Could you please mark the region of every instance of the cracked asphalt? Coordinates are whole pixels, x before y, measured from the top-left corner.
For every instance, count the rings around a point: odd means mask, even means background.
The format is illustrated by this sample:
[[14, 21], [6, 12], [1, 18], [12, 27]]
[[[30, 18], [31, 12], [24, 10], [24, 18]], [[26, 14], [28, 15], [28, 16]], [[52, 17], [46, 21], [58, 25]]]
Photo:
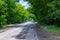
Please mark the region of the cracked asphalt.
[[60, 36], [55, 35], [49, 32], [50, 31], [43, 30], [45, 29], [38, 27], [40, 26], [37, 26], [35, 22], [24, 22], [26, 23], [18, 24], [17, 24], [12, 27], [6, 31], [1, 33], [0, 34], [0, 40], [60, 40]]
[[12, 27], [8, 30], [2, 33], [0, 33], [0, 40], [39, 40], [36, 33], [35, 28], [35, 23], [33, 22], [25, 22], [27, 23], [18, 24], [14, 27]]

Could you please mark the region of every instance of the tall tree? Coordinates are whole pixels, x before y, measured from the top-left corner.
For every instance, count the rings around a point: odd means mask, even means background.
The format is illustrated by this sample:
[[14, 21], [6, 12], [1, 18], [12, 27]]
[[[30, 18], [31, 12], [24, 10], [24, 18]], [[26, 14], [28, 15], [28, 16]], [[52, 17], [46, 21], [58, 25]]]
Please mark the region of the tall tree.
[[8, 21], [6, 22], [11, 23], [13, 23], [17, 22], [13, 20], [16, 20], [16, 14], [17, 16], [16, 9], [16, 0], [4, 0], [7, 5], [8, 10], [7, 8], [8, 16], [6, 17]]
[[7, 9], [5, 2], [2, 0], [0, 0], [0, 28], [4, 25], [6, 24], [7, 19], [5, 18], [7, 15], [7, 11], [6, 13]]
[[32, 10], [36, 16], [38, 21], [40, 22], [38, 23], [42, 23], [53, 24], [58, 24], [56, 25], [60, 24], [60, 17], [59, 19], [60, 15], [59, 17], [60, 13], [59, 10], [60, 12], [60, 5], [59, 7], [60, 3], [60, 0], [27, 0], [33, 7], [34, 10]]

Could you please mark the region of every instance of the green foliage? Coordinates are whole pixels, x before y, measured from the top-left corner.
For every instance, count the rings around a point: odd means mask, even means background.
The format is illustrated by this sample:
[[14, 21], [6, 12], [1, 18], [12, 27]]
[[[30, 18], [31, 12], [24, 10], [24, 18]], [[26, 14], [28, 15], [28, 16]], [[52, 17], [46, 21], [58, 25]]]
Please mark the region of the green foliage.
[[54, 1], [53, 1], [47, 5], [50, 7], [49, 12], [50, 10], [49, 14], [50, 12], [49, 17], [54, 21], [52, 22], [58, 26], [60, 26], [60, 1], [56, 1], [58, 0]]
[[26, 9], [24, 9], [24, 8], [21, 4], [17, 3], [16, 5], [17, 7], [17, 11], [20, 15], [20, 20], [21, 18], [20, 22], [23, 22], [31, 20], [30, 19], [31, 17], [32, 19], [35, 18], [35, 15], [31, 13], [31, 12]]
[[[10, 23], [8, 24], [12, 23], [16, 23], [17, 19], [16, 21], [18, 15], [17, 15], [16, 11], [16, 7], [15, 0], [4, 0], [6, 4], [8, 9], [7, 8], [7, 12], [8, 16], [6, 17], [7, 21], [7, 23]], [[16, 16], [15, 17], [15, 15], [16, 15]]]
[[16, 0], [16, 2], [19, 2], [19, 0]]
[[24, 8], [21, 4], [18, 3], [16, 4], [17, 8], [17, 13], [19, 14], [20, 20], [18, 21], [23, 22], [27, 20], [26, 18], [29, 18], [29, 12], [25, 9]]
[[38, 22], [41, 23], [48, 24], [51, 25], [49, 24], [54, 24], [58, 26], [60, 26], [60, 0], [26, 0], [33, 6], [33, 10], [32, 10], [36, 17]]
[[2, 0], [0, 0], [0, 28], [2, 28], [2, 25], [6, 24], [7, 19], [5, 18], [7, 14], [6, 9], [7, 11], [7, 8], [4, 1]]
[[45, 29], [52, 32], [53, 33], [60, 35], [60, 28], [55, 25], [42, 25], [44, 29]]
[[19, 3], [16, 2], [16, 0], [0, 0], [0, 27], [3, 28], [1, 27], [7, 24], [14, 24], [24, 22], [29, 20], [30, 18], [31, 17], [35, 15], [30, 14], [30, 12], [26, 9]]

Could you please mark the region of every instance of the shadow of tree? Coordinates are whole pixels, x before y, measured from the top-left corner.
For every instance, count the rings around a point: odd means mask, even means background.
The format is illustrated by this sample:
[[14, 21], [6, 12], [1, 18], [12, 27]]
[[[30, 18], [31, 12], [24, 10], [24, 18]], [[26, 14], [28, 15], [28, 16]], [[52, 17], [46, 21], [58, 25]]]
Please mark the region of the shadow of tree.
[[29, 29], [28, 25], [26, 25], [24, 29], [23, 28], [22, 32], [21, 32], [14, 38], [19, 39], [25, 39]]

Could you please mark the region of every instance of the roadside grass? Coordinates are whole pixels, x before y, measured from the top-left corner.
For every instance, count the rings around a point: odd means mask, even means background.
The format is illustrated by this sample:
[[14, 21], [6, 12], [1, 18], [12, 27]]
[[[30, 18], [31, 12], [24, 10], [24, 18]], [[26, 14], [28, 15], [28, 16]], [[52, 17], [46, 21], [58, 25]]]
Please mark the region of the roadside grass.
[[5, 25], [1, 26], [3, 27], [0, 26], [0, 30], [14, 25], [16, 24], [7, 24]]
[[43, 25], [42, 27], [47, 30], [59, 35], [60, 35], [60, 28], [54, 25]]

